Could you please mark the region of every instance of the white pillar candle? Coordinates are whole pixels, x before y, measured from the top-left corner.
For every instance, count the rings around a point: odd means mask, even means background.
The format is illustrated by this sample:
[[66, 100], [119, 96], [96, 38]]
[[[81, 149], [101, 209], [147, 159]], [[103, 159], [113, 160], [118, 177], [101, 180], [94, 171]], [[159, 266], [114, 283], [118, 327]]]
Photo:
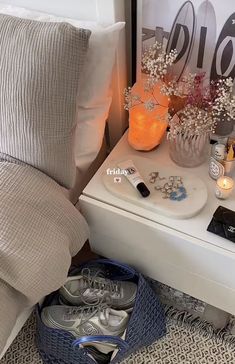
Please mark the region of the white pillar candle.
[[225, 176], [221, 176], [217, 181], [216, 185], [216, 189], [215, 193], [217, 198], [222, 199], [227, 199], [231, 193], [233, 189], [234, 185], [234, 182], [232, 178]]

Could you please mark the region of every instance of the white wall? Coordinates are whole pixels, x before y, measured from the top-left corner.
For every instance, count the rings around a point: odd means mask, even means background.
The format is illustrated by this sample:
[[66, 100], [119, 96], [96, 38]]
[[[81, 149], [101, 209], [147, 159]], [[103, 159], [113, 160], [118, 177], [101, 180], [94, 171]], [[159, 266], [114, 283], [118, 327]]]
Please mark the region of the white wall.
[[28, 9], [35, 10], [57, 15], [59, 16], [82, 20], [97, 21], [104, 24], [111, 24], [117, 21], [123, 21], [124, 7], [124, 1], [118, 0], [4, 0], [0, 3], [5, 3], [11, 5], [28, 8]]
[[[62, 0], [64, 1], [53, 0], [3, 0], [2, 3], [4, 3], [16, 6], [23, 7], [30, 9], [54, 14], [60, 16], [68, 17], [73, 18], [78, 18], [82, 20], [96, 20], [96, 0], [88, 0], [90, 1], [82, 0]], [[84, 1], [86, 1], [86, 5], [84, 8]]]

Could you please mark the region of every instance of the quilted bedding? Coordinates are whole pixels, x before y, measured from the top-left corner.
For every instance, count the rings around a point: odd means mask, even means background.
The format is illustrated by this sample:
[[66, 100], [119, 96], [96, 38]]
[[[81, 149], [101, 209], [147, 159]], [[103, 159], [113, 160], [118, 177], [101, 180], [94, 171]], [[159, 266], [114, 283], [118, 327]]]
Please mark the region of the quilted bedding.
[[65, 282], [72, 257], [77, 253], [88, 238], [88, 227], [84, 219], [77, 209], [68, 201], [62, 192], [60, 186], [49, 177], [38, 170], [30, 166], [6, 156], [0, 154], [0, 352], [1, 352], [14, 325], [17, 316], [28, 306], [32, 306], [49, 293], [57, 289]]

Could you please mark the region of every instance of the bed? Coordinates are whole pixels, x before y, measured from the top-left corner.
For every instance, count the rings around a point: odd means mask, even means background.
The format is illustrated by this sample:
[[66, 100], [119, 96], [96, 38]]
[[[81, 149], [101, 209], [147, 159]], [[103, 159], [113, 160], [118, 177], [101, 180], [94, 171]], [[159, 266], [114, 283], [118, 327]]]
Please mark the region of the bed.
[[[91, 139], [93, 147], [89, 149], [84, 144], [79, 145], [78, 156], [79, 162], [75, 164], [77, 168], [76, 177], [76, 182], [71, 189], [67, 187], [62, 190], [70, 199], [75, 204], [81, 191], [87, 182], [95, 172], [107, 154], [107, 149], [113, 147], [123, 134], [127, 124], [126, 115], [123, 108], [123, 90], [126, 85], [127, 79], [125, 43], [125, 34], [124, 30], [120, 32], [118, 44], [118, 52], [115, 53], [115, 64], [112, 75], [112, 92], [113, 96], [108, 115], [101, 117], [101, 123], [98, 127], [88, 121], [84, 132], [80, 126], [80, 131], [86, 140]], [[67, 2], [55, 0], [49, 2], [45, 0], [41, 1], [19, 0], [8, 0], [6, 4], [0, 2], [0, 13], [18, 16], [27, 17], [27, 12], [19, 9], [18, 11], [13, 7], [19, 7], [29, 9], [36, 13], [40, 12], [66, 18], [78, 19], [83, 24], [91, 23], [91, 27], [100, 24], [107, 26], [125, 20], [124, 0], [88, 0], [85, 2], [82, 0], [67, 0]], [[15, 326], [10, 335], [4, 350], [0, 353], [0, 358], [2, 357], [20, 330], [31, 313], [33, 308], [26, 310], [18, 316]], [[94, 133], [90, 130], [96, 130]]]

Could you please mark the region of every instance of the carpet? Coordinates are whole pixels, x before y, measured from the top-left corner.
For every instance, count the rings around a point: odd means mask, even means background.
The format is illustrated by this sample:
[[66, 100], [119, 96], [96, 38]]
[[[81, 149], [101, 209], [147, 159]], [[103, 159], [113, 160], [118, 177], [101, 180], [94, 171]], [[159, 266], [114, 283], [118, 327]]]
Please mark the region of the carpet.
[[[198, 319], [184, 311], [179, 311], [171, 307], [166, 308], [167, 324], [167, 335], [156, 343], [144, 349], [125, 360], [122, 364], [235, 364], [235, 337], [230, 334], [231, 324], [224, 330], [217, 331], [209, 324]], [[0, 364], [43, 364], [35, 345], [35, 315], [32, 315], [27, 322], [2, 360], [0, 360]]]

